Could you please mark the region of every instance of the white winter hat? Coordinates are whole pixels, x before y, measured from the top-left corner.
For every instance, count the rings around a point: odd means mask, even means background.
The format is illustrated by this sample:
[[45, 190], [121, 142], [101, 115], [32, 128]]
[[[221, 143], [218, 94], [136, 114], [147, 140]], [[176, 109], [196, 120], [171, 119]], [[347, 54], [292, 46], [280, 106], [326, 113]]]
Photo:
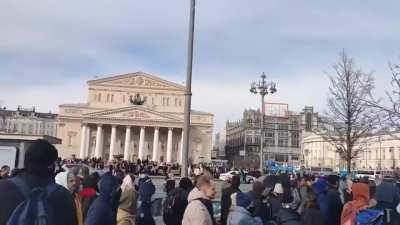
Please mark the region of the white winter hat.
[[281, 183], [276, 183], [273, 190], [273, 193], [279, 194], [283, 194], [284, 192], [283, 187]]

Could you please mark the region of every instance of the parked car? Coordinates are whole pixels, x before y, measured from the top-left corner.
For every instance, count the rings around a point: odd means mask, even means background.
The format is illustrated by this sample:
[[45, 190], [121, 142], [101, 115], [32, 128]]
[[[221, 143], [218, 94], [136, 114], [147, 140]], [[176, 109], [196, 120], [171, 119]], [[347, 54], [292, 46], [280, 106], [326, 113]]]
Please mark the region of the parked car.
[[[241, 175], [240, 171], [228, 171], [230, 172], [220, 174], [219, 179], [223, 181], [225, 181], [232, 178], [232, 177], [236, 175], [237, 176], [241, 176]], [[256, 179], [255, 177], [247, 174], [246, 176], [246, 180], [245, 183], [253, 183]]]

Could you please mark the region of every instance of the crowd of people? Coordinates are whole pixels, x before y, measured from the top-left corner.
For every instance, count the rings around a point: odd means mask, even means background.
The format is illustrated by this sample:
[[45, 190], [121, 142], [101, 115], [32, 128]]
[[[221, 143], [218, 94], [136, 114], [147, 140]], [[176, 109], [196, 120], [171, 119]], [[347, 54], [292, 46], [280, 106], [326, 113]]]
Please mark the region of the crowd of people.
[[[24, 170], [11, 173], [10, 168], [4, 165], [0, 171], [0, 225], [45, 224], [79, 225], [155, 225], [153, 196], [157, 190], [150, 175], [160, 174], [155, 170], [161, 170], [166, 176], [164, 189], [166, 196], [162, 205], [162, 220], [167, 225], [337, 225], [384, 224], [393, 225], [400, 224], [400, 194], [395, 182], [389, 182], [378, 176], [375, 182], [365, 179], [357, 180], [333, 175], [322, 177], [291, 173], [271, 174], [262, 176], [252, 184], [252, 188], [249, 192], [241, 191], [242, 177], [233, 176], [222, 184], [221, 199], [216, 199], [217, 187], [213, 178], [216, 170], [201, 168], [193, 169], [193, 177], [182, 177], [178, 182], [170, 170], [177, 169], [169, 165], [160, 165], [149, 162], [138, 162], [132, 163], [121, 161], [106, 166], [101, 159], [93, 159], [65, 161], [59, 159], [56, 148], [45, 140], [37, 140], [30, 145], [25, 154]], [[65, 171], [61, 165], [78, 162], [87, 164], [94, 168], [106, 170], [103, 175], [94, 170], [90, 171], [88, 167], [71, 168]], [[214, 201], [220, 202], [220, 215], [216, 215]]]

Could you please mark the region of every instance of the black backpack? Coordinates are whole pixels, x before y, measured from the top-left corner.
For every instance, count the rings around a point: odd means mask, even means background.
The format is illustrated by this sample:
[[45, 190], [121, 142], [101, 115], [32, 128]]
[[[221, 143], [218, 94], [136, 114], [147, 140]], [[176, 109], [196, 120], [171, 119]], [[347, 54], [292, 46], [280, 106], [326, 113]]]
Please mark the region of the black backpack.
[[184, 212], [188, 204], [186, 191], [180, 188], [178, 188], [169, 192], [165, 200], [163, 207], [163, 217], [164, 223], [168, 225], [171, 224], [180, 224], [183, 217]]

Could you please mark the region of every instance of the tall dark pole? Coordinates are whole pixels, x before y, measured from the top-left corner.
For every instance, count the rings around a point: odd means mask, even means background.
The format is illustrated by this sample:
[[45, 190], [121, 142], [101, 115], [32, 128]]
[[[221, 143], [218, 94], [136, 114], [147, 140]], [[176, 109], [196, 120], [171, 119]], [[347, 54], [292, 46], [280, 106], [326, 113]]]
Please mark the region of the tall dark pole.
[[[264, 121], [265, 109], [265, 105], [264, 100], [265, 94], [261, 94], [261, 117], [260, 134], [260, 142], [261, 140], [260, 147], [260, 156], [259, 154], [260, 162], [260, 169], [261, 173], [263, 171], [264, 151], [263, 152], [264, 147], [263, 144], [265, 139], [264, 136]], [[265, 78], [264, 79], [263, 77], [262, 82], [265, 83]]]
[[191, 102], [191, 98], [192, 94], [191, 90], [192, 76], [193, 52], [194, 33], [195, 13], [195, 0], [190, 0], [190, 15], [189, 28], [188, 45], [187, 68], [186, 86], [185, 97], [184, 119], [183, 136], [183, 143], [182, 162], [181, 177], [188, 177], [188, 160], [190, 141], [189, 139], [190, 135], [190, 122]]

